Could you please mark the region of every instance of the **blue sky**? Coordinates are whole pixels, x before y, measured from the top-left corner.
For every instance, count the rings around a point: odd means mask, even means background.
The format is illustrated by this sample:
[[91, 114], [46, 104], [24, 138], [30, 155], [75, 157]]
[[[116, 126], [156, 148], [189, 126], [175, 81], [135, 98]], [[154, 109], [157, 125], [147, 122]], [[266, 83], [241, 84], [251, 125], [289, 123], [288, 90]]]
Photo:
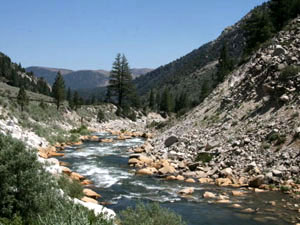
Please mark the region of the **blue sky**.
[[260, 0], [134, 0], [21, 0], [0, 0], [0, 51], [6, 54], [16, 62], [21, 62], [23, 66], [43, 66], [74, 69], [103, 69], [110, 70], [115, 57], [118, 52], [124, 53], [128, 59], [131, 67], [142, 68], [142, 67], [155, 68], [178, 58], [199, 47], [203, 44], [216, 38], [224, 28], [235, 23], [251, 9], [265, 1]]

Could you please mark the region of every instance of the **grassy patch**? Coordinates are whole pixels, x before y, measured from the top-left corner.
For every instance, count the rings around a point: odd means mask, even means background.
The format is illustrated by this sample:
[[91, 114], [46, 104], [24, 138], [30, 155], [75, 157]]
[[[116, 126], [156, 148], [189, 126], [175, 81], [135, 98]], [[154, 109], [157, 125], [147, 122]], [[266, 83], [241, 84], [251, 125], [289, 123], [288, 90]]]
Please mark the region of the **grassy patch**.
[[160, 207], [158, 203], [152, 203], [146, 204], [138, 203], [135, 208], [128, 208], [125, 210], [121, 211], [120, 216], [122, 225], [177, 225], [186, 225], [186, 224], [179, 215], [177, 215], [173, 212], [164, 207]]
[[59, 177], [58, 182], [59, 187], [69, 196], [73, 198], [77, 198], [79, 199], [83, 197], [83, 188], [79, 182], [77, 181], [75, 181], [64, 175], [63, 175]]
[[209, 153], [198, 153], [195, 160], [197, 162], [207, 163], [211, 161], [213, 157], [213, 155]]

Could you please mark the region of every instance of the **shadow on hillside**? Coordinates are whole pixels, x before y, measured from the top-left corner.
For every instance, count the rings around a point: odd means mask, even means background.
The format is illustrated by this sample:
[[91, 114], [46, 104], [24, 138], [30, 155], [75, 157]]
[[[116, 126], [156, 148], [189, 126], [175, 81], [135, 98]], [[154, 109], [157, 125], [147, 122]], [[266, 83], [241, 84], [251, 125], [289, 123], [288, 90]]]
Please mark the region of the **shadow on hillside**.
[[283, 104], [278, 101], [271, 98], [270, 100], [266, 102], [260, 107], [259, 107], [248, 115], [245, 119], [253, 118], [260, 115], [263, 115], [268, 112], [274, 113], [280, 109], [283, 105]]

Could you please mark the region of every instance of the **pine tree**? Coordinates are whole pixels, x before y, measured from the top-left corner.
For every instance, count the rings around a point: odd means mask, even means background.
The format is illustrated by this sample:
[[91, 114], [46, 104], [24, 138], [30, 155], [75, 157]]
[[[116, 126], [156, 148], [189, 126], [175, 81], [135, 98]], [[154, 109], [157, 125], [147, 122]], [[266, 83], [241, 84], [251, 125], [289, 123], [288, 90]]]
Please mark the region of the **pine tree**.
[[59, 109], [60, 105], [65, 99], [65, 83], [63, 78], [60, 72], [59, 71], [56, 77], [55, 81], [52, 88], [52, 94], [55, 99], [57, 107], [57, 111]]
[[72, 95], [70, 87], [68, 87], [67, 93], [67, 97], [66, 98], [69, 103], [72, 101]]
[[160, 110], [168, 113], [172, 111], [172, 96], [170, 94], [168, 89], [166, 88], [165, 88], [163, 93], [162, 93], [160, 106]]
[[156, 109], [155, 108], [155, 94], [153, 90], [154, 89], [151, 89], [149, 99], [149, 108], [152, 110]]
[[208, 82], [210, 81], [206, 80], [204, 81], [203, 81], [201, 89], [200, 97], [199, 98], [200, 102], [201, 102], [208, 96], [210, 91]]
[[188, 99], [188, 97], [185, 91], [182, 91], [179, 96], [177, 96], [175, 103], [175, 112], [179, 112], [180, 110], [188, 108], [189, 104]]
[[270, 38], [271, 38], [275, 30], [270, 16], [270, 10], [267, 8], [259, 8], [254, 10], [251, 16], [243, 26], [243, 28], [246, 34], [247, 40], [247, 44], [245, 50], [245, 55], [249, 55], [251, 52], [259, 47], [261, 43], [263, 43]]
[[91, 100], [91, 104], [94, 105], [96, 104], [96, 99], [95, 95], [92, 95]]
[[124, 103], [125, 100], [131, 100], [130, 97], [134, 96], [132, 93], [134, 89], [133, 83], [132, 82], [132, 78], [127, 59], [124, 55], [118, 54], [113, 64], [112, 71], [111, 69], [110, 75], [110, 79], [108, 87], [108, 92], [111, 98], [112, 97], [116, 96], [118, 106], [122, 107]]
[[224, 44], [222, 48], [220, 53], [219, 62], [217, 68], [218, 69], [217, 72], [216, 77], [217, 75], [217, 82], [219, 83], [223, 82], [226, 76], [227, 75], [232, 71], [233, 67], [233, 63], [231, 59], [229, 58], [226, 44]]
[[73, 97], [73, 102], [72, 100], [73, 106], [73, 107], [76, 111], [79, 105], [79, 96], [77, 91], [75, 91]]
[[29, 100], [28, 98], [25, 90], [24, 87], [21, 87], [19, 90], [18, 94], [17, 99], [18, 104], [21, 106], [21, 111], [25, 110], [24, 109], [24, 106], [28, 104]]

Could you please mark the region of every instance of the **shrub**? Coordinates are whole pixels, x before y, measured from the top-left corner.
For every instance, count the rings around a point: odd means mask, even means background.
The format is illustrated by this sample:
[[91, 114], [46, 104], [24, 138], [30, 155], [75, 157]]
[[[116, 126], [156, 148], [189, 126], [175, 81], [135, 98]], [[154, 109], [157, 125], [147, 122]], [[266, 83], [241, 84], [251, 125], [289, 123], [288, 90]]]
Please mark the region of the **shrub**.
[[49, 210], [48, 214], [42, 217], [39, 217], [38, 222], [34, 224], [41, 225], [96, 225], [113, 225], [113, 221], [108, 221], [105, 219], [103, 214], [101, 214], [97, 216], [95, 216], [93, 212], [82, 206], [69, 201], [62, 198], [58, 198], [56, 204], [54, 208]]
[[281, 72], [279, 76], [279, 79], [284, 82], [287, 81], [297, 75], [300, 71], [300, 67], [296, 66], [294, 66], [290, 65], [290, 66], [285, 67]]
[[48, 173], [45, 172], [40, 163], [36, 161], [36, 154], [31, 150], [26, 150], [24, 144], [21, 142], [6, 136], [0, 134], [0, 189], [0, 217], [11, 219], [17, 214], [24, 218], [31, 218], [44, 210], [44, 199], [53, 192], [49, 187], [53, 183]]
[[133, 121], [136, 121], [137, 117], [136, 118], [136, 114], [133, 110], [128, 116], [129, 119]]
[[198, 162], [201, 161], [199, 162], [207, 163], [211, 161], [213, 157], [212, 154], [208, 153], [198, 153], [195, 160]]
[[278, 132], [272, 132], [268, 135], [266, 136], [268, 137], [266, 137], [269, 143], [276, 141], [275, 144], [276, 145], [280, 145], [284, 143], [285, 143], [286, 139], [286, 135], [277, 133]]
[[101, 122], [105, 122], [106, 120], [104, 112], [100, 109], [99, 110], [97, 116], [97, 121], [101, 123]]
[[70, 132], [74, 134], [77, 133], [81, 135], [89, 135], [90, 133], [90, 132], [86, 126], [85, 125], [81, 125], [80, 127], [76, 129], [72, 129]]
[[[0, 224], [3, 225], [55, 225], [59, 224], [64, 225], [112, 225], [113, 221], [107, 221], [103, 215], [95, 216], [93, 212], [80, 205], [77, 205], [61, 195], [57, 190], [58, 186], [56, 181], [45, 171], [40, 163], [36, 159], [36, 153], [32, 150], [27, 150], [22, 142], [0, 134]], [[67, 194], [79, 197], [79, 189], [78, 185], [71, 182], [66, 181], [62, 178], [58, 182]]]
[[75, 181], [64, 175], [63, 175], [59, 177], [58, 182], [59, 187], [69, 196], [73, 198], [79, 198], [83, 197], [83, 188], [79, 182], [77, 181]]
[[129, 208], [120, 212], [120, 218], [122, 222], [120, 223], [123, 225], [156, 225], [184, 225], [186, 224], [179, 215], [177, 215], [173, 212], [169, 210], [166, 208], [160, 207], [158, 203], [145, 204], [139, 203], [138, 203], [135, 208], [135, 209], [129, 207]]
[[290, 189], [290, 187], [288, 186], [280, 186], [280, 190], [283, 192], [288, 192]]

